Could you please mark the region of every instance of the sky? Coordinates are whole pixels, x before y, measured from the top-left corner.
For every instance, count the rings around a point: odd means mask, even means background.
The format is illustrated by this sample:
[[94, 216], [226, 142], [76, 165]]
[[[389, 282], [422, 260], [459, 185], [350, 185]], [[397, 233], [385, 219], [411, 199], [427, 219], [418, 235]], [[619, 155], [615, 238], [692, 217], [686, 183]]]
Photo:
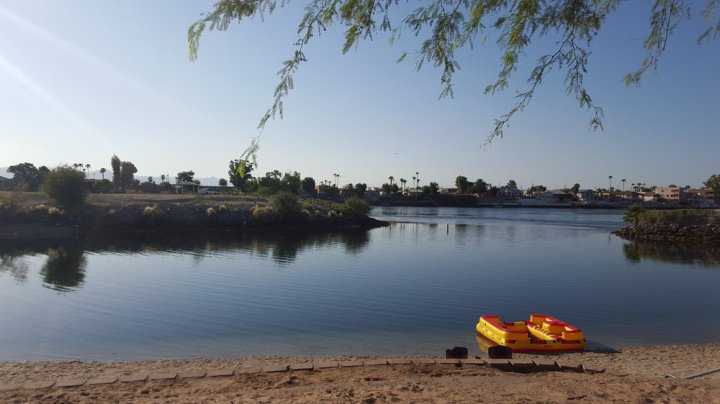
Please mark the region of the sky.
[[[483, 147], [496, 119], [511, 107], [538, 55], [554, 46], [554, 38], [544, 39], [529, 49], [505, 93], [485, 97], [482, 90], [496, 78], [500, 66], [498, 49], [492, 40], [460, 51], [454, 98], [439, 99], [441, 72], [428, 65], [417, 71], [411, 56], [401, 63], [395, 61], [403, 51], [416, 51], [420, 42], [408, 31], [392, 47], [382, 34], [342, 55], [343, 27], [331, 27], [305, 50], [309, 60], [295, 76], [295, 88], [286, 99], [284, 118], [269, 121], [260, 138], [256, 176], [276, 169], [282, 172], [297, 171], [320, 182], [340, 173], [340, 185], [361, 182], [378, 187], [390, 177], [410, 179], [417, 174], [423, 186], [433, 180], [443, 187], [452, 187], [458, 174], [500, 186], [513, 178], [521, 188], [542, 184], [551, 189], [580, 184], [582, 188], [608, 187], [610, 174], [617, 189], [623, 177], [627, 184], [698, 186], [712, 174], [720, 173], [720, 38], [698, 45], [696, 39], [705, 26], [696, 9], [670, 40], [658, 70], [647, 73], [639, 88], [623, 86], [623, 75], [637, 68], [643, 59], [642, 41], [648, 30], [647, 2], [627, 1], [607, 21], [595, 41], [585, 82], [595, 102], [605, 109], [604, 131], [589, 130], [590, 112], [579, 108], [574, 98], [566, 93], [561, 70], [548, 75], [529, 107], [514, 119], [503, 137]], [[252, 138], [261, 135], [256, 125], [271, 103], [281, 63], [292, 54], [303, 2], [298, 0], [268, 17], [234, 24], [225, 32], [206, 32], [201, 41], [198, 61], [188, 60], [187, 29], [202, 13], [212, 9], [213, 0], [53, 0], [0, 0], [0, 168], [28, 161], [37, 166], [82, 163], [109, 170], [112, 154], [137, 165], [139, 176], [175, 176], [179, 171], [193, 170], [200, 178], [227, 178], [228, 162], [240, 156]]]

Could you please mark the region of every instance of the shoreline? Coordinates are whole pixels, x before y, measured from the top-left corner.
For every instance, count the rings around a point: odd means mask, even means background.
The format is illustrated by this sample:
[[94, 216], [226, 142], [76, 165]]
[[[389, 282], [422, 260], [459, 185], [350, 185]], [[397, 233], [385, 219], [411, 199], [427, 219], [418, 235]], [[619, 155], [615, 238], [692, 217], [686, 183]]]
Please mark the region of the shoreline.
[[[239, 400], [273, 402], [361, 401], [370, 402], [391, 402], [412, 400], [434, 402], [469, 402], [489, 400], [521, 401], [530, 397], [532, 401], [564, 401], [582, 398], [589, 402], [658, 400], [671, 399], [682, 402], [718, 402], [720, 398], [720, 371], [688, 380], [682, 378], [720, 367], [720, 343], [697, 345], [671, 345], [623, 348], [619, 353], [580, 352], [552, 355], [514, 354], [515, 368], [490, 365], [487, 358], [466, 361], [460, 364], [437, 357], [406, 357], [396, 358], [347, 356], [327, 358], [289, 357], [252, 357], [232, 359], [150, 360], [126, 362], [0, 362], [0, 401], [130, 401], [151, 402], [173, 400], [184, 402]], [[526, 370], [533, 360], [541, 364], [559, 362], [566, 371]], [[586, 373], [575, 370], [582, 363]]]

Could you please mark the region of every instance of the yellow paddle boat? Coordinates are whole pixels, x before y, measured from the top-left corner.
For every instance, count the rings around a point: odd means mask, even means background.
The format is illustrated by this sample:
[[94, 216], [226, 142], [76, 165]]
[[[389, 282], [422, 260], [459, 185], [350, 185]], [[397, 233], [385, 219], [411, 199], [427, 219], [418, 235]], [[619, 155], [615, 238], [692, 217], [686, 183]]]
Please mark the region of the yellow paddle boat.
[[512, 348], [514, 352], [543, 352], [566, 351], [583, 351], [586, 347], [586, 342], [582, 331], [576, 327], [548, 315], [536, 314], [531, 314], [529, 321], [503, 322], [497, 315], [487, 315], [481, 316], [476, 326], [478, 333], [496, 344]]

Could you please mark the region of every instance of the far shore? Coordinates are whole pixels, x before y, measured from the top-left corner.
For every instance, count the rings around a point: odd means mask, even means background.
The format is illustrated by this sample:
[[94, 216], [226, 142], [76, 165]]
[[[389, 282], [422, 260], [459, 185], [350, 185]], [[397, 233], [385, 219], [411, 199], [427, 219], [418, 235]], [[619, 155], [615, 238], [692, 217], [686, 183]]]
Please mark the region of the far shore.
[[[93, 362], [71, 361], [49, 362], [0, 362], [0, 402], [42, 401], [47, 402], [108, 401], [137, 402], [345, 402], [521, 402], [561, 402], [578, 400], [582, 402], [720, 402], [720, 370], [720, 349], [720, 344], [714, 344], [629, 347], [618, 353], [581, 352], [556, 355], [514, 354], [513, 366], [490, 366], [485, 357], [460, 364], [437, 357], [386, 358], [349, 356], [332, 358], [274, 357], [227, 359], [155, 360], [125, 362]], [[532, 362], [561, 364], [562, 369], [528, 370]], [[581, 363], [586, 373], [577, 372]]]

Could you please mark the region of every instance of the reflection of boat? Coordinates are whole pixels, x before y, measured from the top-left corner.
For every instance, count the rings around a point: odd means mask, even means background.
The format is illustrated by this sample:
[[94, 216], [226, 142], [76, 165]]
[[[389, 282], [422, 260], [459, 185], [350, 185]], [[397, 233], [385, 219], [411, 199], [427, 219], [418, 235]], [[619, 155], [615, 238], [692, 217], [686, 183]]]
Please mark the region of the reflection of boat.
[[481, 316], [476, 326], [477, 332], [496, 344], [512, 348], [516, 352], [541, 352], [564, 351], [574, 351], [585, 350], [586, 342], [582, 331], [576, 327], [550, 316], [538, 314], [531, 314], [529, 321], [503, 322], [497, 315], [487, 315]]

